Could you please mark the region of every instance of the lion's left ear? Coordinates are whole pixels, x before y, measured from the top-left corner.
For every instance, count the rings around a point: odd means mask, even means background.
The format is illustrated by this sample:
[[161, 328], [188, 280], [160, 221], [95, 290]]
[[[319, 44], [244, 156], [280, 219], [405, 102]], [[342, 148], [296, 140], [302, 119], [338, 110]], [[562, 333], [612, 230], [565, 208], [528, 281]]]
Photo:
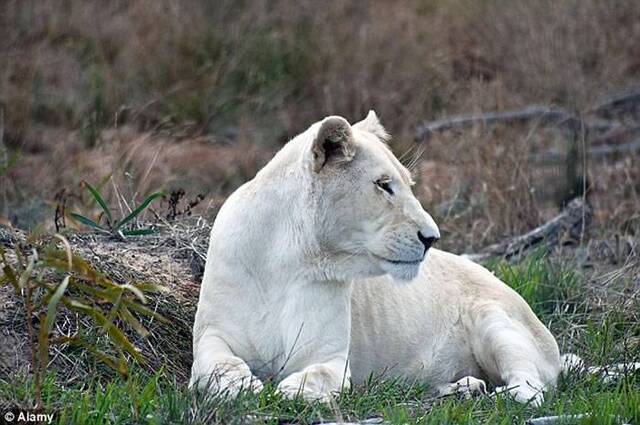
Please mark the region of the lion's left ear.
[[331, 116], [324, 119], [321, 124], [312, 146], [313, 162], [313, 168], [315, 172], [319, 172], [326, 164], [351, 161], [355, 154], [355, 143], [350, 125], [344, 118], [337, 116]]
[[363, 131], [369, 132], [375, 135], [382, 140], [385, 141], [389, 140], [390, 136], [380, 122], [374, 110], [370, 110], [366, 118], [359, 122], [353, 125], [353, 128]]

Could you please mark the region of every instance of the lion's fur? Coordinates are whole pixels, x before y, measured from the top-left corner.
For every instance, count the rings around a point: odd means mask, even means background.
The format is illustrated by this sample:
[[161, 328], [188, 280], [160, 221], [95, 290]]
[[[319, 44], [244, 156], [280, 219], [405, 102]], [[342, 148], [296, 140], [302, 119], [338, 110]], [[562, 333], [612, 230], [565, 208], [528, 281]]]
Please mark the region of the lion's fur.
[[[327, 399], [332, 391], [374, 375], [397, 376], [429, 382], [446, 394], [450, 383], [469, 375], [488, 378], [496, 385], [508, 385], [518, 400], [541, 401], [541, 389], [554, 384], [561, 365], [556, 341], [520, 296], [479, 265], [455, 255], [431, 248], [422, 262], [427, 247], [421, 240], [440, 237], [438, 228], [410, 191], [411, 176], [384, 143], [388, 135], [372, 111], [365, 120], [352, 126], [340, 117], [325, 118], [288, 143], [254, 178], [232, 194], [221, 209], [213, 227], [194, 329], [194, 361], [191, 384], [209, 385], [211, 392], [225, 389], [234, 392], [244, 385], [259, 390], [263, 379], [278, 379], [280, 391], [291, 397], [300, 391], [305, 397]], [[376, 183], [378, 176], [389, 177], [391, 190]]]

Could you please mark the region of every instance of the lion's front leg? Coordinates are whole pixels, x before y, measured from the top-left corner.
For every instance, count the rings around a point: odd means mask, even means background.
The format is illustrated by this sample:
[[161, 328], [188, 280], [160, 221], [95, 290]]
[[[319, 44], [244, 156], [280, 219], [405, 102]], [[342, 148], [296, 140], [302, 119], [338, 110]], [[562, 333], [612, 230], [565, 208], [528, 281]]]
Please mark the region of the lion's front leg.
[[320, 401], [326, 403], [330, 401], [332, 394], [350, 386], [350, 375], [349, 370], [344, 360], [337, 360], [329, 362], [311, 365], [298, 372], [292, 374], [279, 383], [277, 388], [286, 398], [293, 398], [300, 396], [309, 401]]
[[243, 389], [258, 392], [262, 390], [263, 386], [261, 381], [253, 375], [248, 365], [240, 358], [235, 356], [223, 339], [205, 332], [197, 342], [194, 348], [194, 362], [189, 386], [206, 391], [211, 394], [219, 394], [234, 397]]

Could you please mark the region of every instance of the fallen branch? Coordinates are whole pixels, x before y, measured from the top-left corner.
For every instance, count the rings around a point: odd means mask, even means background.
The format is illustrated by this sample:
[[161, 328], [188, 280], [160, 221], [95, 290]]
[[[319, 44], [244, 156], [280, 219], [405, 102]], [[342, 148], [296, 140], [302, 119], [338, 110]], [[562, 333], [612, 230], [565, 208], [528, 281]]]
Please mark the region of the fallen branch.
[[640, 89], [637, 89], [611, 98], [604, 101], [594, 108], [593, 107], [592, 112], [602, 117], [610, 119], [617, 116], [628, 114], [637, 114], [640, 110]]
[[[578, 129], [583, 125], [583, 121], [571, 113], [563, 109], [540, 106], [529, 106], [522, 109], [500, 112], [491, 112], [477, 115], [463, 115], [445, 119], [424, 123], [418, 127], [416, 138], [418, 142], [425, 142], [435, 133], [442, 132], [456, 128], [466, 128], [478, 125], [490, 126], [499, 123], [513, 124], [518, 123], [524, 123], [536, 120], [543, 126], [553, 126], [564, 125], [573, 129]], [[608, 125], [605, 123], [600, 123], [597, 128]]]
[[485, 261], [493, 257], [500, 257], [508, 259], [517, 255], [521, 255], [543, 246], [550, 248], [560, 243], [565, 235], [575, 240], [580, 238], [588, 215], [588, 208], [582, 198], [576, 198], [570, 202], [562, 212], [551, 220], [527, 233], [487, 247], [479, 253], [465, 254], [466, 257], [474, 261], [481, 262]]
[[600, 119], [586, 121], [574, 113], [565, 109], [537, 105], [506, 111], [461, 115], [434, 121], [425, 122], [417, 127], [415, 139], [419, 142], [427, 142], [433, 134], [455, 129], [462, 129], [479, 125], [489, 126], [501, 123], [508, 124], [520, 124], [535, 121], [542, 126], [563, 126], [575, 131], [583, 128], [595, 132], [606, 132], [626, 128], [610, 120], [617, 116], [632, 114], [636, 115], [640, 114], [640, 88], [608, 99], [586, 112], [593, 117], [600, 117]]

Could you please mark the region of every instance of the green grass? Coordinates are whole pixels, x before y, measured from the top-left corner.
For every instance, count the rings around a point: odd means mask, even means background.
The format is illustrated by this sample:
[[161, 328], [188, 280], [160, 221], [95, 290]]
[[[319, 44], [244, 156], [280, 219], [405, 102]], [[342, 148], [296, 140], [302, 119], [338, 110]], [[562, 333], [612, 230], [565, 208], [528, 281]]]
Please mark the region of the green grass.
[[[592, 413], [592, 418], [572, 423], [593, 424], [614, 424], [616, 416], [635, 424], [640, 423], [640, 379], [631, 375], [615, 383], [606, 383], [596, 377], [586, 377], [578, 373], [572, 373], [560, 380], [557, 390], [548, 393], [545, 403], [539, 408], [526, 407], [505, 397], [482, 397], [470, 400], [446, 399], [434, 401], [426, 385], [413, 386], [396, 382], [376, 383], [355, 388], [339, 397], [335, 406], [285, 400], [269, 385], [260, 395], [242, 394], [234, 400], [207, 399], [201, 394], [191, 394], [185, 386], [159, 374], [149, 376], [140, 372], [125, 380], [118, 379], [102, 384], [95, 379], [80, 385], [62, 386], [55, 384], [51, 375], [46, 381], [44, 388], [45, 413], [55, 412], [55, 423], [93, 424], [246, 423], [249, 418], [258, 423], [278, 424], [284, 422], [312, 423], [333, 420], [339, 417], [350, 421], [374, 417], [382, 417], [391, 423], [458, 424], [488, 423], [504, 424], [524, 423], [528, 418], [553, 414]], [[28, 403], [32, 392], [30, 384], [24, 380], [20, 385], [0, 384], [0, 393], [6, 397]]]
[[[494, 424], [522, 424], [530, 418], [549, 415], [590, 413], [590, 417], [566, 423], [595, 424], [640, 423], [640, 373], [631, 374], [612, 382], [576, 371], [561, 377], [556, 389], [547, 393], [544, 404], [538, 408], [522, 405], [504, 396], [460, 400], [455, 398], [434, 399], [427, 385], [412, 385], [401, 382], [369, 382], [345, 392], [330, 406], [298, 400], [285, 400], [275, 391], [273, 383], [267, 383], [265, 390], [257, 395], [245, 393], [232, 400], [207, 397], [189, 392], [186, 386], [163, 373], [150, 374], [137, 369], [129, 378], [93, 378], [66, 385], [57, 382], [52, 372], [45, 380], [43, 395], [46, 412], [55, 412], [55, 423], [105, 424], [230, 423], [314, 423], [337, 420], [354, 421], [380, 416], [390, 423], [457, 424], [489, 423]], [[606, 299], [606, 306], [592, 302], [588, 286], [591, 280], [569, 265], [555, 262], [540, 256], [535, 256], [515, 265], [496, 263], [491, 266], [497, 275], [522, 294], [545, 323], [550, 324], [564, 351], [576, 352], [591, 365], [640, 360], [640, 324], [632, 319], [639, 306], [638, 300], [626, 301], [622, 309], [615, 299]], [[0, 399], [8, 399], [19, 405], [28, 406], [33, 404], [33, 383], [24, 377], [11, 383], [0, 382]], [[620, 276], [616, 281], [608, 283], [614, 292], [621, 292], [634, 276]]]
[[584, 300], [584, 293], [583, 282], [580, 275], [576, 270], [565, 265], [553, 263], [542, 254], [538, 253], [513, 266], [505, 262], [499, 262], [489, 266], [499, 278], [518, 292], [528, 303], [539, 317], [543, 320], [559, 313], [568, 314], [574, 313], [578, 304]]

